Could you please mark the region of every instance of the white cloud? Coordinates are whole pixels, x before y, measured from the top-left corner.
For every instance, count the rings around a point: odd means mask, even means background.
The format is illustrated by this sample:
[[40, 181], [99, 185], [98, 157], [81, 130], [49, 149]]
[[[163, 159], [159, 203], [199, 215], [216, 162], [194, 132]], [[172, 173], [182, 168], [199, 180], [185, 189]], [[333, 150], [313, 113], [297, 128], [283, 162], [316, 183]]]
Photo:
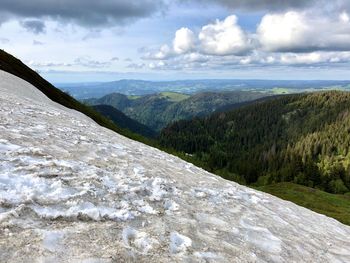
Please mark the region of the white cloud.
[[[217, 20], [213, 23], [203, 26], [198, 35], [198, 40], [192, 30], [184, 27], [176, 31], [172, 49], [167, 45], [162, 45], [160, 49], [154, 52], [147, 52], [143, 57], [144, 59], [157, 60], [167, 60], [179, 55], [190, 54], [190, 55], [186, 57], [193, 61], [198, 59], [203, 60], [205, 55], [224, 56], [234, 55], [239, 56], [245, 55], [253, 48], [252, 39], [249, 35], [243, 31], [237, 23], [238, 19], [234, 14], [221, 21]], [[200, 54], [203, 56], [199, 58]]]
[[91, 59], [90, 57], [86, 56], [85, 57], [81, 57], [77, 58], [74, 60], [74, 64], [80, 66], [88, 68], [108, 68], [111, 64], [111, 62], [109, 61], [102, 61]]
[[218, 70], [268, 66], [287, 67], [313, 66], [323, 67], [335, 64], [344, 67], [350, 63], [350, 23], [347, 13], [339, 12], [334, 16], [330, 17], [302, 12], [290, 11], [282, 14], [268, 14], [263, 17], [255, 32], [251, 33], [246, 32], [239, 26], [237, 17], [232, 15], [221, 21], [217, 20], [202, 27], [198, 34], [198, 39], [195, 39], [195, 33], [187, 28], [182, 28], [176, 31], [172, 47], [165, 45], [155, 52], [148, 52], [144, 58], [159, 61], [149, 63], [148, 67], [152, 69], [173, 70], [194, 70], [209, 69]]
[[320, 66], [332, 64], [343, 63], [350, 63], [350, 52], [337, 52], [321, 51], [302, 53], [275, 53], [256, 51], [251, 54], [240, 59], [239, 62], [242, 65], [267, 65], [290, 66], [297, 66], [306, 65], [308, 66], [313, 65]]
[[282, 54], [280, 57], [280, 63], [283, 64], [296, 64], [294, 65], [301, 64], [310, 64], [321, 63], [323, 59], [321, 53], [320, 53], [312, 52], [314, 53], [298, 54]]
[[350, 51], [350, 26], [348, 14], [344, 12], [337, 17], [316, 16], [311, 13], [290, 11], [282, 14], [268, 14], [264, 16], [257, 30], [258, 39], [263, 49], [263, 50], [273, 52], [310, 52], [323, 50], [334, 51]]
[[189, 62], [207, 62], [209, 58], [209, 56], [204, 55], [197, 53], [189, 53], [191, 54], [186, 54], [184, 57], [185, 60]]
[[72, 67], [77, 66], [75, 67], [90, 68], [106, 68], [110, 67], [113, 61], [114, 60], [104, 61], [94, 60], [87, 56], [83, 57], [79, 57], [77, 58], [72, 62], [68, 63], [64, 62], [49, 62], [45, 61], [45, 62], [34, 61], [32, 60], [27, 62], [28, 65], [35, 68], [59, 68]]
[[296, 12], [288, 12], [284, 14], [269, 14], [264, 16], [257, 30], [259, 40], [263, 48], [268, 51], [282, 51], [292, 49], [299, 49], [303, 47], [304, 38], [308, 31], [309, 30], [304, 20], [303, 16]]
[[238, 62], [243, 65], [247, 65], [252, 63], [252, 58], [250, 57], [245, 57], [243, 58]]
[[147, 51], [145, 55], [142, 57], [143, 59], [154, 60], [165, 60], [170, 58], [174, 56], [174, 52], [168, 45], [164, 44], [156, 51]]
[[251, 48], [251, 44], [249, 39], [245, 33], [240, 27], [237, 23], [238, 18], [234, 15], [232, 15], [227, 17], [224, 21], [216, 20], [215, 23], [204, 26], [199, 34], [200, 43], [203, 53], [211, 55], [241, 55], [248, 52]]
[[145, 68], [145, 64], [143, 63], [132, 63], [128, 65], [127, 64], [127, 68], [136, 69], [141, 69]]
[[172, 58], [177, 55], [185, 54], [190, 52], [196, 48], [195, 43], [195, 35], [190, 29], [186, 28], [182, 28], [177, 30], [175, 34], [172, 47], [164, 43], [158, 50], [150, 50], [146, 48], [140, 51], [145, 53], [142, 58], [148, 60], [167, 60]]
[[153, 62], [149, 63], [149, 65], [148, 65], [150, 69], [162, 69], [167, 65], [164, 61], [160, 61], [155, 63]]
[[279, 64], [290, 65], [311, 65], [327, 63], [345, 63], [350, 61], [350, 52], [324, 52], [320, 51], [322, 52], [316, 52], [297, 54], [293, 53], [281, 54], [277, 60], [276, 60]]
[[173, 46], [174, 50], [177, 54], [181, 54], [186, 53], [194, 49], [195, 47], [195, 37], [194, 33], [189, 29], [184, 27], [176, 31], [175, 36], [175, 38], [173, 42]]
[[28, 61], [27, 64], [32, 67], [37, 68], [41, 68], [58, 67], [70, 67], [74, 65], [72, 63], [50, 62], [42, 62]]
[[349, 23], [350, 21], [350, 20], [349, 16], [347, 12], [343, 11], [339, 16], [340, 20], [345, 23]]

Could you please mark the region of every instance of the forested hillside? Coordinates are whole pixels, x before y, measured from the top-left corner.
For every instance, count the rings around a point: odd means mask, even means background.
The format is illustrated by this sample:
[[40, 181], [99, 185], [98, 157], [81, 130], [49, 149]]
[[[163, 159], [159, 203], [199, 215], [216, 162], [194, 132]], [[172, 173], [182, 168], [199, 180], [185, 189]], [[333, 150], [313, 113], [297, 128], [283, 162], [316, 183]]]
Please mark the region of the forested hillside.
[[156, 131], [159, 131], [169, 124], [175, 121], [185, 119], [190, 119], [194, 117], [205, 116], [209, 115], [219, 109], [229, 105], [255, 100], [267, 96], [267, 94], [258, 92], [242, 91], [234, 91], [230, 92], [211, 92], [199, 93], [191, 96], [185, 94], [170, 92], [166, 92], [143, 96], [136, 96], [132, 97], [121, 94], [115, 93], [105, 96], [99, 99], [93, 99], [85, 100], [84, 102], [90, 105], [109, 105], [121, 111], [131, 118], [147, 126]]
[[227, 178], [248, 184], [265, 185], [281, 182], [293, 182], [299, 184], [321, 189], [333, 193], [344, 193], [350, 190], [350, 93], [337, 91], [295, 95], [289, 95], [243, 107], [226, 113], [218, 113], [202, 119], [198, 118], [187, 121], [180, 121], [162, 130], [160, 141], [162, 145], [193, 155], [193, 160], [207, 169], [218, 173]]

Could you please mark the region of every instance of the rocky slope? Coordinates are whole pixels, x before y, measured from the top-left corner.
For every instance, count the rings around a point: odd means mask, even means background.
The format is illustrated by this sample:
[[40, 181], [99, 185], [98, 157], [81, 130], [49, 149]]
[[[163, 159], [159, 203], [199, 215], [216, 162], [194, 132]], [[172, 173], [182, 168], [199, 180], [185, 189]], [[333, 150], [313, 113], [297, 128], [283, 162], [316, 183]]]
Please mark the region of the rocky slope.
[[14, 76], [0, 71], [0, 262], [228, 262], [350, 262], [350, 228], [336, 221], [293, 204], [222, 179], [177, 158], [121, 136], [98, 125], [82, 114], [52, 102], [33, 86]]

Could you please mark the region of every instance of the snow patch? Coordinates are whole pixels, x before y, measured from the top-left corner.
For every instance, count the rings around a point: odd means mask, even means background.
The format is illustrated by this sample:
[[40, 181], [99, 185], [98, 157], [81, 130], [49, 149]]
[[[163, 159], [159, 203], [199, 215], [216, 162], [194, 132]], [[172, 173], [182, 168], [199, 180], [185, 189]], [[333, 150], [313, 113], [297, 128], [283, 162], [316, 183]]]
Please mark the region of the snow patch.
[[63, 248], [62, 240], [63, 240], [65, 233], [62, 231], [42, 231], [43, 237], [43, 247], [51, 252], [57, 252], [58, 250], [62, 250]]
[[131, 204], [136, 205], [138, 211], [143, 213], [152, 214], [157, 214], [158, 212], [146, 202], [143, 200], [136, 200], [131, 202], [133, 203]]
[[281, 240], [274, 235], [266, 228], [254, 225], [250, 222], [252, 218], [244, 219], [244, 217], [241, 221], [241, 225], [245, 230], [246, 231], [245, 238], [251, 245], [258, 248], [266, 253], [277, 255], [281, 253], [282, 249], [282, 244]]
[[192, 241], [190, 238], [180, 234], [177, 232], [172, 232], [170, 235], [170, 251], [172, 254], [185, 253], [192, 245]]
[[204, 259], [210, 259], [215, 260], [213, 259], [218, 259], [222, 258], [221, 256], [213, 252], [195, 252], [194, 255], [199, 258]]
[[[3, 202], [15, 205], [22, 203], [26, 203], [35, 201], [39, 202], [50, 203], [55, 203], [53, 202], [68, 200], [68, 199], [79, 195], [83, 195], [86, 191], [83, 186], [81, 189], [75, 189], [67, 186], [60, 180], [52, 180], [39, 177], [29, 173], [25, 174], [18, 174], [15, 176], [11, 173], [3, 173], [0, 178], [0, 202]], [[9, 167], [6, 169], [10, 170]]]
[[158, 177], [151, 180], [146, 187], [151, 193], [150, 197], [148, 198], [152, 201], [159, 201], [163, 199], [163, 197], [167, 195], [167, 190], [166, 192], [165, 187], [166, 181], [163, 179]]
[[14, 151], [20, 149], [21, 147], [17, 145], [9, 143], [8, 141], [4, 140], [0, 140], [0, 153], [5, 153], [10, 151]]
[[175, 201], [171, 200], [166, 200], [164, 204], [164, 208], [167, 212], [178, 211], [180, 206]]
[[38, 216], [42, 218], [51, 219], [63, 218], [68, 219], [92, 220], [96, 221], [107, 220], [119, 221], [117, 220], [124, 221], [129, 220], [134, 218], [138, 214], [127, 209], [117, 209], [109, 207], [101, 206], [97, 206], [89, 202], [85, 202], [79, 203], [75, 202], [67, 203], [67, 207], [59, 206], [51, 207], [31, 206]]
[[158, 243], [154, 238], [150, 238], [148, 234], [144, 232], [138, 231], [136, 229], [129, 227], [125, 228], [124, 228], [122, 233], [122, 237], [124, 244], [127, 248], [134, 249], [141, 253], [147, 253], [152, 249], [154, 245]]

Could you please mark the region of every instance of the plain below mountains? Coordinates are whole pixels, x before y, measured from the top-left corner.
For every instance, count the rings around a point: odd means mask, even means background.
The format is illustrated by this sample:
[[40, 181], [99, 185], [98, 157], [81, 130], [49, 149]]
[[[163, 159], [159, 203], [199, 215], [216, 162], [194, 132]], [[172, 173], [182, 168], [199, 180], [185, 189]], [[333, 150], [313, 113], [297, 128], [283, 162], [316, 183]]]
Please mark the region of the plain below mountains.
[[199, 93], [192, 95], [170, 92], [164, 92], [150, 95], [140, 96], [129, 96], [117, 93], [110, 94], [98, 99], [94, 99], [84, 100], [83, 102], [89, 105], [109, 105], [121, 111], [129, 117], [147, 126], [154, 131], [159, 132], [169, 124], [177, 120], [190, 119], [194, 117], [206, 116], [224, 107], [233, 107], [240, 104], [268, 96], [264, 93], [248, 91], [228, 91], [226, 92], [209, 92]]

